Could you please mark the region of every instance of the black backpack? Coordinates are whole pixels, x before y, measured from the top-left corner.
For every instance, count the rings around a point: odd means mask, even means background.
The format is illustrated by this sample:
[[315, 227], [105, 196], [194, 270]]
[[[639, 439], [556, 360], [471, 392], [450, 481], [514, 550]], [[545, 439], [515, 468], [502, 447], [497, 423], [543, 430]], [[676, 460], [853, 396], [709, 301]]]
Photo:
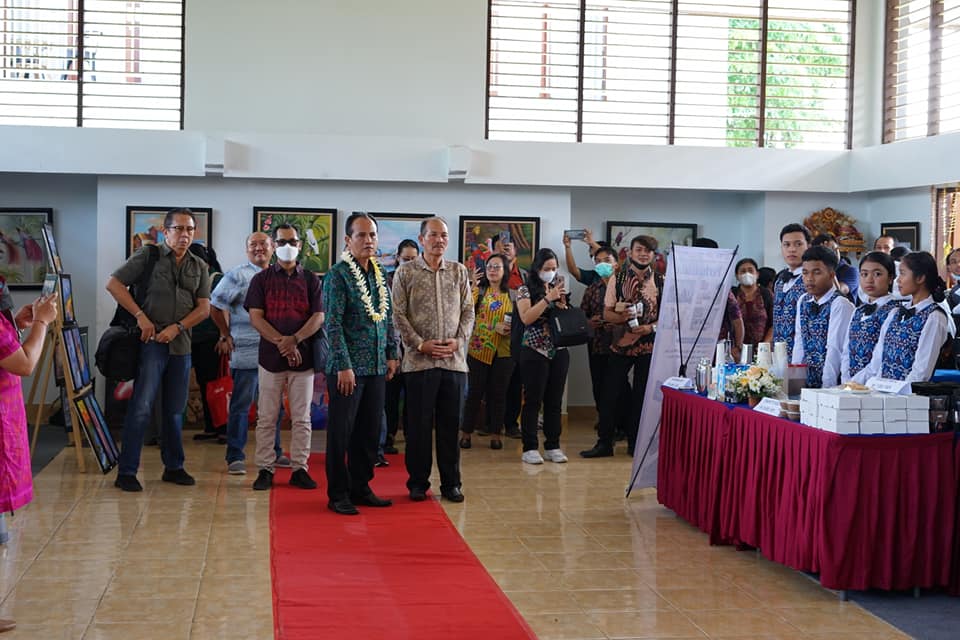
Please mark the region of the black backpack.
[[[121, 381], [134, 379], [137, 374], [139, 359], [140, 331], [134, 316], [118, 304], [109, 328], [100, 338], [95, 355], [95, 363], [98, 369], [105, 378]], [[156, 245], [147, 245], [149, 254], [146, 266], [137, 281], [129, 286], [128, 291], [141, 308], [148, 294], [149, 285], [155, 265], [159, 259], [160, 251]]]

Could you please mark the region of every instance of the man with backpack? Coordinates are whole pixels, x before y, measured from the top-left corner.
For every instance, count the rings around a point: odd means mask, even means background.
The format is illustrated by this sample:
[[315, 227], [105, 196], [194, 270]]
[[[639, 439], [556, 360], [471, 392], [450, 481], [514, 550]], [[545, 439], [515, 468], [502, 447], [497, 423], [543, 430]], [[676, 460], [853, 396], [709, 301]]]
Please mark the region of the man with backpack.
[[[140, 334], [139, 358], [135, 386], [124, 422], [118, 472], [115, 486], [124, 491], [143, 491], [137, 476], [144, 436], [161, 384], [163, 421], [161, 441], [161, 456], [164, 464], [163, 481], [188, 486], [196, 482], [183, 468], [182, 421], [188, 395], [191, 363], [191, 329], [209, 316], [210, 280], [206, 263], [188, 251], [196, 230], [196, 219], [188, 208], [169, 210], [164, 219], [164, 242], [159, 247], [149, 246], [141, 248], [113, 273], [106, 287], [120, 306], [135, 318]], [[135, 300], [126, 287], [138, 282], [146, 271], [151, 273]]]
[[251, 324], [260, 335], [258, 354], [258, 372], [259, 386], [255, 460], [259, 473], [253, 485], [254, 490], [268, 490], [272, 487], [277, 458], [275, 448], [276, 424], [285, 387], [289, 401], [291, 428], [290, 456], [293, 468], [290, 485], [303, 489], [316, 489], [317, 485], [308, 472], [308, 460], [311, 448], [312, 430], [310, 408], [314, 384], [314, 359], [311, 339], [320, 329], [324, 321], [320, 281], [316, 275], [304, 269], [297, 261], [301, 243], [298, 230], [285, 222], [274, 229], [276, 264], [262, 270], [251, 278], [244, 305], [249, 313]]

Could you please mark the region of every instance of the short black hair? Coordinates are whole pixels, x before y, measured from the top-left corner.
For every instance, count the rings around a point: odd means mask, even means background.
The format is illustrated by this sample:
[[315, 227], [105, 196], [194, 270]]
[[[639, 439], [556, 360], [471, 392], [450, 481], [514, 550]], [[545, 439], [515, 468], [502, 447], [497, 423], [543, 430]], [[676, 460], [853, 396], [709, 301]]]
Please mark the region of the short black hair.
[[195, 228], [197, 226], [196, 217], [194, 213], [188, 208], [175, 208], [168, 211], [165, 216], [163, 223], [164, 228], [168, 228], [172, 226], [174, 221], [174, 217], [178, 215], [185, 215], [190, 217]]
[[298, 228], [294, 225], [290, 223], [285, 222], [278, 225], [273, 229], [271, 234], [274, 241], [276, 241], [277, 237], [278, 231], [284, 229], [291, 229], [296, 233], [298, 238], [301, 236], [300, 232]]
[[802, 254], [802, 262], [813, 261], [819, 261], [825, 264], [831, 271], [836, 271], [838, 264], [838, 259], [835, 252], [821, 245], [817, 245], [809, 248]]
[[692, 244], [693, 247], [710, 248], [719, 248], [718, 243], [714, 240], [710, 238], [706, 237], [701, 237], [694, 240]]
[[345, 235], [352, 237], [354, 223], [360, 219], [368, 219], [373, 223], [376, 229], [378, 229], [378, 224], [375, 218], [371, 215], [365, 212], [353, 212], [347, 219], [345, 225]]
[[782, 228], [779, 237], [781, 241], [786, 234], [799, 232], [803, 234], [806, 241], [809, 245], [811, 242], [811, 235], [809, 230], [803, 225], [796, 223], [790, 223]]
[[770, 267], [764, 267], [758, 268], [758, 283], [763, 287], [767, 287], [776, 280], [777, 274], [776, 270]]
[[814, 246], [818, 246], [831, 242], [837, 243], [836, 237], [831, 233], [820, 233], [813, 239], [812, 244]]
[[599, 245], [593, 255], [593, 258], [596, 259], [596, 257], [602, 253], [612, 256], [616, 260], [618, 257], [616, 252], [613, 247], [608, 244]]
[[398, 245], [396, 252], [398, 256], [406, 248], [414, 248], [419, 256], [420, 250], [418, 243], [416, 241], [409, 239], [403, 239]]
[[907, 254], [911, 253], [910, 250], [903, 246], [896, 246], [891, 250], [890, 255], [895, 261], [902, 260]]
[[750, 258], [743, 258], [737, 262], [735, 266], [734, 273], [736, 274], [743, 265], [748, 264], [753, 265], [754, 269], [758, 271], [758, 281], [760, 269], [757, 263], [754, 259]]

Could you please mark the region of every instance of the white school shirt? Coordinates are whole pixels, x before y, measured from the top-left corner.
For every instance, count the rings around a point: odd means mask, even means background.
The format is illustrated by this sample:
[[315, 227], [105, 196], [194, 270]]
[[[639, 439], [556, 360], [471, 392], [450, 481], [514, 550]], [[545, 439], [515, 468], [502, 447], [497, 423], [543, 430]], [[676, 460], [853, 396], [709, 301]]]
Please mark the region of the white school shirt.
[[[850, 324], [848, 322], [848, 327], [845, 332], [841, 357], [841, 383], [850, 381], [849, 366]], [[870, 300], [866, 294], [857, 293], [859, 298], [864, 304], [877, 304], [877, 311], [895, 297], [891, 293], [874, 300]], [[889, 313], [896, 313], [896, 308]], [[852, 323], [852, 314], [849, 322]]]
[[[942, 314], [933, 313], [928, 319], [921, 332], [913, 365], [905, 381], [910, 382], [929, 380], [933, 373], [940, 354], [940, 350], [949, 333], [947, 325], [948, 318]], [[888, 315], [881, 329], [880, 337], [874, 350], [870, 363], [853, 378], [854, 383], [864, 384], [871, 378], [882, 374], [884, 342], [885, 335], [889, 326], [899, 315], [899, 311], [895, 310]], [[915, 308], [918, 312], [935, 303], [931, 295], [914, 305], [910, 301], [902, 306], [907, 309]]]
[[[846, 297], [840, 295], [835, 298], [831, 304], [827, 338], [827, 351], [824, 363], [822, 378], [824, 388], [835, 386], [841, 372], [841, 357], [843, 345], [855, 307]], [[812, 294], [806, 293], [798, 299], [795, 323], [796, 330], [792, 358], [792, 364], [805, 364], [805, 357], [801, 329], [800, 313], [803, 305], [814, 301]], [[830, 290], [816, 301], [820, 305], [824, 305], [837, 290], [834, 285]]]

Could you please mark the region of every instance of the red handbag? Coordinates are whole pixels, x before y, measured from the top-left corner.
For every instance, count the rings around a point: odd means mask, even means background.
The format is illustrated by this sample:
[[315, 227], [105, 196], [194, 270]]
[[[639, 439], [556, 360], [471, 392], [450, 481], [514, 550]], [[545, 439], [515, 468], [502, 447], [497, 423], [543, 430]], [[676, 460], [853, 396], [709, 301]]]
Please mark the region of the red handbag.
[[218, 377], [206, 385], [206, 398], [213, 427], [218, 428], [226, 426], [228, 422], [230, 401], [233, 389], [233, 382], [229, 370], [229, 356], [221, 356]]

